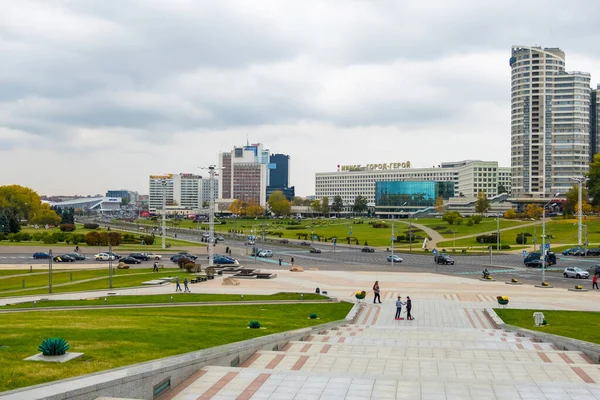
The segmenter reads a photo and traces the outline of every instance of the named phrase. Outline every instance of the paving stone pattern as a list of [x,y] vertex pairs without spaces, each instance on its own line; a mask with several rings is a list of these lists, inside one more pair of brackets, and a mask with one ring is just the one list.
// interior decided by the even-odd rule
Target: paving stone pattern
[[497,329],[480,304],[492,300],[486,295],[469,296],[448,293],[436,299],[415,301],[413,309],[416,320],[394,320],[395,307],[393,301],[398,293],[385,293],[383,304],[365,304],[353,324],[310,336],[307,340],[290,342],[280,351],[258,351],[239,367],[205,367],[169,393],[165,399],[211,399],[300,400],[419,399],[423,400],[456,399],[557,399],[600,399],[600,368],[582,353],[575,351],[562,351],[550,343],[536,343],[527,338]]

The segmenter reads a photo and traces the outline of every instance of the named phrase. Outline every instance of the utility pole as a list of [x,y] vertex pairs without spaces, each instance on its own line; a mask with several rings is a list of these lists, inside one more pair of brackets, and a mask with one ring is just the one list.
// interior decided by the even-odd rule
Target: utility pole
[[166,179],[162,179],[161,182],[163,192],[162,211],[162,250],[166,249],[166,191],[167,183]]
[[571,180],[577,182],[578,186],[578,245],[582,247],[582,221],[583,217],[582,204],[582,193],[583,183],[585,182],[585,178],[571,178]]
[[[112,261],[113,256],[112,253],[112,245],[113,244],[109,243],[109,288],[112,289],[112,272],[113,274]],[[110,241],[110,236],[109,239]]]
[[499,213],[497,213],[497,251],[500,251],[500,232]]
[[391,262],[393,265],[394,253],[394,244],[395,240],[394,223],[394,216],[392,213],[392,228],[391,247]]
[[209,214],[209,236],[208,240],[209,252],[209,267],[214,266],[214,240],[215,236],[214,231],[215,205],[214,184],[214,180],[216,172],[217,167],[214,165],[210,165],[207,167],[198,167],[201,169],[207,169],[209,172],[209,185],[210,191]]
[[52,249],[50,249],[49,252],[49,280],[48,287],[49,293],[52,293],[52,268],[53,256]]

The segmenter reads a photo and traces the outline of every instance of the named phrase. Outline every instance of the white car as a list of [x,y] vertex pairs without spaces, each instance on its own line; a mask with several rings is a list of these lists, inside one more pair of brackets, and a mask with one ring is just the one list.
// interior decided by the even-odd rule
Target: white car
[[96,261],[104,261],[115,260],[115,257],[106,253],[99,253],[94,256]]
[[273,257],[273,252],[270,250],[263,250],[258,253],[258,257]]
[[143,253],[144,255],[148,257],[148,259],[160,260],[162,259],[162,255],[151,253]]
[[567,267],[569,268],[565,268],[563,275],[566,278],[576,278],[580,279],[582,278],[586,279],[589,278],[589,272],[580,268],[576,267]]

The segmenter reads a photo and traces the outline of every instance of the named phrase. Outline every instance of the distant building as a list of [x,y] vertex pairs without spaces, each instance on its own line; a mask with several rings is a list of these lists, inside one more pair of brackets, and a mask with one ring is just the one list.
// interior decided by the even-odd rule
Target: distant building
[[267,201],[272,192],[281,191],[288,200],[292,201],[295,195],[295,187],[289,187],[290,175],[290,156],[283,154],[274,154],[270,156],[269,170],[269,184],[267,187],[267,195],[266,193]]
[[152,213],[162,210],[163,198],[163,192],[166,198],[166,206],[167,212],[177,212],[182,213],[191,212],[202,208],[202,177],[191,173],[179,173],[181,174],[151,175],[149,178],[149,211]]
[[62,209],[80,209],[84,211],[95,211],[101,213],[108,213],[120,211],[122,198],[120,197],[83,197],[77,199],[55,202],[51,201],[47,203],[52,207],[58,207]]
[[593,161],[593,156],[600,152],[599,145],[600,147],[600,84],[598,84],[596,89],[591,91],[590,119],[590,154],[591,152],[590,162]]
[[239,147],[234,147],[232,151],[220,153],[219,162],[220,171],[218,179],[218,184],[219,198],[224,200],[235,199],[247,202],[254,202],[264,207],[266,204],[266,189],[269,184],[268,163],[269,165],[269,150],[263,148],[262,144],[258,143]]
[[212,198],[211,195],[211,182],[210,178],[203,178],[201,181],[201,204],[208,203],[213,199],[219,199],[219,182],[217,178],[213,179],[212,184]]
[[139,201],[138,199],[139,195],[137,192],[124,189],[119,189],[121,190],[108,190],[106,194],[106,197],[118,197],[123,198],[121,199],[127,198],[130,204],[135,204]]

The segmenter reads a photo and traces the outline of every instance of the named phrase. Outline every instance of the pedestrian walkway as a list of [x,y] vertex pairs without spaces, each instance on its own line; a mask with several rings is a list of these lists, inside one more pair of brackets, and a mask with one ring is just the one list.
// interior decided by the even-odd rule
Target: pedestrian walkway
[[600,368],[583,353],[576,351],[563,351],[550,343],[538,343],[510,332],[499,330],[481,306],[473,306],[494,299],[488,294],[448,293],[441,299],[413,300],[413,314],[416,320],[394,320],[396,291],[384,294],[383,304],[365,304],[352,324],[311,335],[304,341],[291,341],[280,350],[258,351],[238,367],[209,366],[202,368],[186,381],[167,394],[165,399],[246,399],[265,400],[288,399],[433,399],[600,399]]

